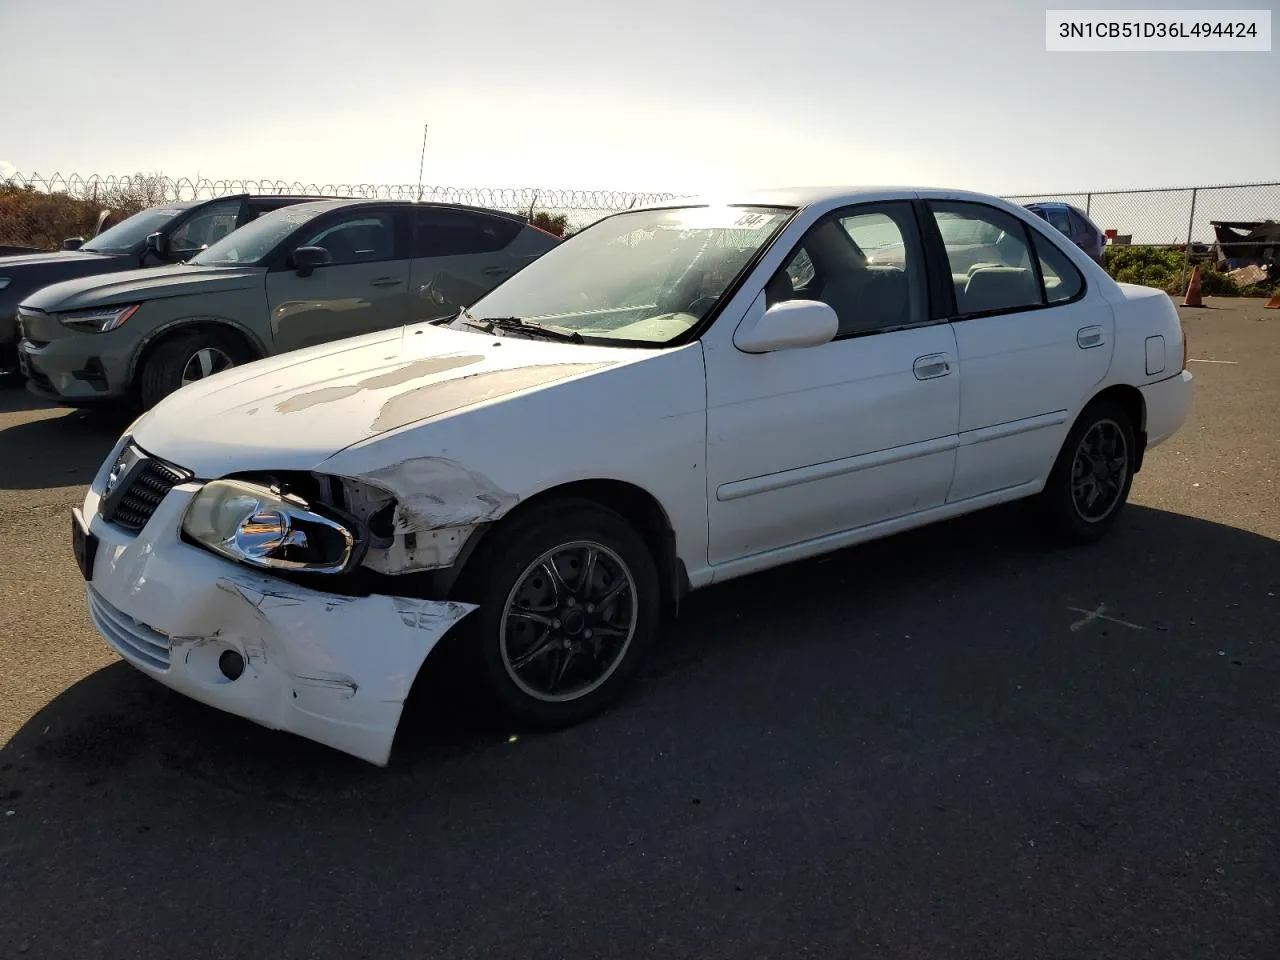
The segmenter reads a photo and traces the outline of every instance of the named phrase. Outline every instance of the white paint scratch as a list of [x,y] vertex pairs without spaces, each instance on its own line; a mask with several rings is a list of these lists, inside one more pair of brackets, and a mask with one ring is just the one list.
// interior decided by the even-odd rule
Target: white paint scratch
[[1106,607],[1104,603],[1100,603],[1095,610],[1091,611],[1076,607],[1070,606],[1066,609],[1072,612],[1080,613],[1085,615],[1082,619],[1071,624],[1070,628],[1071,632],[1077,632],[1094,621],[1101,620],[1121,625],[1136,630],[1145,630],[1142,626],[1117,618],[1105,615]]

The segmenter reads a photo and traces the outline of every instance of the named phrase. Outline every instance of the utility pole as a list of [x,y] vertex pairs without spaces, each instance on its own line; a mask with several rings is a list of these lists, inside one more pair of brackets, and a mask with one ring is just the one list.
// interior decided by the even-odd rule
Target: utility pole
[[427,137],[428,125],[424,123],[418,183],[417,200],[421,201],[422,197],[423,183],[423,177],[425,161],[425,154]]

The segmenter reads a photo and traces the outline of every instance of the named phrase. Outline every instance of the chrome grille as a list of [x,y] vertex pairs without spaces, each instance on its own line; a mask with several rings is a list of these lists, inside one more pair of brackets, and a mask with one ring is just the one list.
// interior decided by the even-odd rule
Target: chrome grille
[[137,621],[112,606],[90,586],[88,593],[90,614],[95,626],[111,646],[127,660],[157,670],[168,670],[170,665],[170,641],[168,637]]
[[103,519],[127,530],[137,531],[143,528],[172,487],[191,477],[189,473],[147,455],[134,446],[129,452],[136,455],[136,461],[125,476],[120,478],[118,488],[108,490],[104,497],[102,512]]

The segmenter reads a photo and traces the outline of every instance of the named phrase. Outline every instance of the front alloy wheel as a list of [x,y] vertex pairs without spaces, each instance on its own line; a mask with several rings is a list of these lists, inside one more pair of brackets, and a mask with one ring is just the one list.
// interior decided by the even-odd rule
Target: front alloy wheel
[[514,683],[529,696],[551,703],[586,696],[605,682],[623,660],[636,630],[637,616],[635,579],[623,560],[606,546],[592,541],[577,541],[552,549],[533,561],[513,586],[504,609],[499,640],[503,662]]
[[185,386],[234,366],[234,361],[229,355],[217,346],[203,346],[195,351],[184,366],[181,376],[181,386]]
[[506,712],[520,724],[543,728],[563,726],[584,720],[614,702],[634,676],[657,630],[661,608],[661,589],[654,557],[644,539],[620,514],[593,501],[568,498],[537,506],[492,528],[465,567],[454,598],[476,603],[479,609],[463,623],[473,650],[480,655],[489,686]]

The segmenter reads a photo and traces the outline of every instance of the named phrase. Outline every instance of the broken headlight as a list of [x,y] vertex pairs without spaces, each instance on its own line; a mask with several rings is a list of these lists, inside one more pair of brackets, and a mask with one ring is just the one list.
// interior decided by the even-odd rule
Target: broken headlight
[[358,564],[366,544],[356,529],[356,522],[325,507],[313,507],[304,500],[281,490],[240,480],[217,480],[206,484],[190,503],[182,520],[182,532],[193,541],[233,561],[267,569],[302,573],[337,574],[346,572]]

